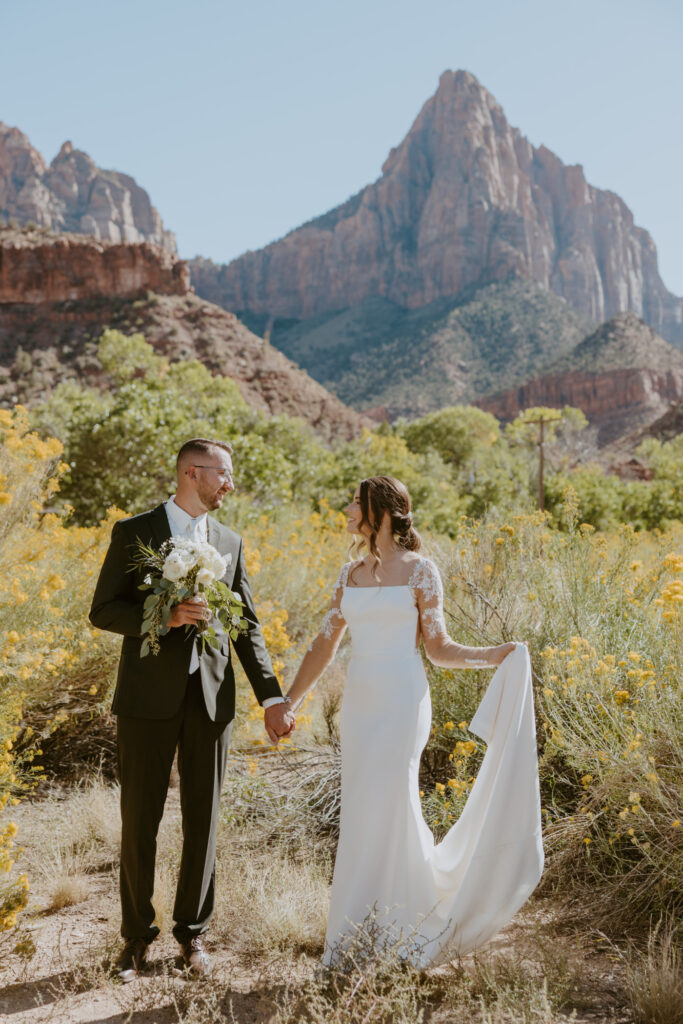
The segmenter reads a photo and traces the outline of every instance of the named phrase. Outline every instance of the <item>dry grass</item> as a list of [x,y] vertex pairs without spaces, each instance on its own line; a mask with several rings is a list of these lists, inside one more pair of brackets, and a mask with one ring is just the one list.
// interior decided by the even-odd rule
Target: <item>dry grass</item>
[[633,952],[628,959],[627,977],[629,997],[635,1024],[679,1024],[683,1019],[683,974],[680,947],[675,946],[673,929],[669,927],[664,929],[657,928],[650,934],[646,951],[642,953]]
[[65,908],[82,902],[88,898],[89,892],[88,880],[84,877],[79,875],[73,876],[66,875],[61,877],[55,877],[50,886],[50,895],[47,910],[51,912],[55,912]]
[[[17,966],[14,978],[23,978],[54,1002],[54,1021],[83,1020],[89,1006],[98,1006],[98,1019],[131,1016],[142,1024],[253,1024],[361,1024],[558,1024],[570,1017],[572,1005],[582,1005],[580,957],[569,960],[566,941],[553,937],[548,928],[534,939],[523,929],[507,947],[428,971],[418,971],[402,962],[399,949],[373,947],[373,935],[360,935],[358,956],[347,958],[344,971],[320,971],[331,864],[327,842],[312,842],[307,852],[299,841],[275,842],[266,811],[271,805],[276,818],[283,812],[272,801],[279,793],[276,784],[240,773],[229,781],[218,838],[217,909],[208,938],[216,969],[205,983],[191,983],[173,973],[176,947],[170,936],[181,839],[177,795],[172,792],[159,836],[156,907],[162,935],[152,948],[149,968],[135,985],[122,987],[112,982],[107,970],[121,943],[117,936],[117,879],[108,862],[118,838],[116,789],[99,783],[24,806],[22,827],[31,844],[26,855],[39,869],[42,887],[55,880],[59,850],[65,864],[83,869],[91,890],[84,902],[59,914],[27,916],[39,951],[31,963]],[[69,938],[69,927],[82,928],[92,902],[91,921],[111,917],[79,942]],[[299,793],[304,814],[304,793],[317,792],[317,786]],[[245,811],[247,792],[252,800],[249,818]],[[652,954],[650,989],[657,954]],[[643,1024],[660,1019],[643,1016]],[[282,785],[290,778],[286,767]]]
[[291,858],[285,846],[272,848],[256,856],[246,852],[240,836],[231,836],[226,843],[224,838],[217,868],[217,907],[212,932],[218,942],[234,944],[249,958],[270,956],[277,953],[322,955],[328,907],[329,864],[314,857],[308,862]]
[[109,868],[117,863],[120,838],[119,795],[118,787],[107,785],[100,780],[95,779],[69,792],[54,790],[34,805],[22,828],[22,839],[31,852],[30,865],[31,876],[39,880],[42,888],[51,889],[64,879],[72,879]]

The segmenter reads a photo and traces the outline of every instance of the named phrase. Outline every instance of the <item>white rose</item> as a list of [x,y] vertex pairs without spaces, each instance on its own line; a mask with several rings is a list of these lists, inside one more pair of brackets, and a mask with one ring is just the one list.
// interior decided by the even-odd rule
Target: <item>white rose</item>
[[198,551],[198,562],[201,567],[208,567],[211,561],[214,556],[215,550],[211,545],[205,543],[201,545]]
[[177,582],[187,574],[188,570],[185,560],[177,552],[171,552],[167,557],[164,562],[162,573],[163,577],[173,582]]
[[178,553],[180,557],[186,565],[188,571],[196,566],[199,560],[199,549],[194,545],[191,544],[182,548]]
[[217,553],[210,567],[214,573],[217,580],[221,578],[226,574],[228,563],[224,557]]
[[225,573],[229,564],[230,556],[223,557],[213,546],[207,544],[200,553],[198,562],[201,567],[210,570],[215,579],[220,579]]
[[216,578],[209,568],[200,568],[197,573],[196,580],[196,587],[203,586],[207,586],[214,582],[215,578]]

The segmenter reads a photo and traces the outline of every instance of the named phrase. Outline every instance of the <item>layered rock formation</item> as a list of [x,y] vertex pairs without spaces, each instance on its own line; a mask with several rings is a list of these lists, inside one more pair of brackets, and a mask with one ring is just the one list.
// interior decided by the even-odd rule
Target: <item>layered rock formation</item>
[[301,417],[326,438],[349,439],[370,422],[343,404],[278,351],[250,332],[234,315],[198,298],[188,287],[184,264],[152,245],[105,245],[94,240],[42,236],[42,241],[23,245],[1,243],[5,236],[16,237],[16,232],[0,232],[0,404],[9,405],[20,401],[28,404],[45,398],[58,380],[79,379],[95,385],[103,383],[102,369],[96,357],[97,341],[104,329],[110,326],[128,334],[140,331],[155,348],[172,360],[199,359],[215,374],[234,377],[249,405],[268,413]]
[[567,405],[580,408],[597,431],[598,444],[606,445],[623,436],[641,433],[683,399],[683,355],[656,335],[652,329],[632,314],[624,314],[607,322],[582,342],[569,354],[549,365],[546,373],[518,387],[479,400],[476,404],[505,422],[512,420],[524,409],[535,406],[563,407]]
[[0,218],[6,222],[12,220],[21,225],[32,223],[52,230],[90,235],[102,240],[116,242],[153,242],[174,255],[177,247],[173,233],[164,229],[160,215],[152,205],[148,193],[129,176],[118,172],[100,169],[86,153],[66,142],[49,166],[21,130],[0,123]]
[[202,259],[191,262],[192,279],[199,294],[234,311],[301,319],[356,306],[377,295],[411,309],[490,283],[515,278],[529,279],[565,298],[578,313],[596,323],[623,311],[634,311],[672,343],[683,345],[683,301],[668,293],[659,276],[656,249],[649,234],[635,225],[630,210],[616,194],[589,186],[580,165],[566,166],[544,146],[536,148],[508,123],[501,107],[469,72],[444,72],[436,93],[424,106],[403,142],[390,152],[378,180],[336,208],[259,251],[249,252],[222,268]]
[[0,303],[51,303],[100,297],[119,298],[137,298],[149,292],[181,295],[190,291],[189,274],[186,262],[177,259],[158,246],[148,243],[126,244],[105,244],[81,235],[66,234],[55,237],[38,230],[22,231],[0,228]]

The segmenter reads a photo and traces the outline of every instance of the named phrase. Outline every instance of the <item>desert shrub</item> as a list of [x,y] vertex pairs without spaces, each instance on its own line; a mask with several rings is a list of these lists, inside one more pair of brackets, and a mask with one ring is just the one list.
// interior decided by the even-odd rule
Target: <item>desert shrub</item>
[[22,731],[22,716],[25,700],[23,688],[27,675],[13,671],[12,656],[21,638],[14,628],[14,610],[29,599],[22,580],[13,570],[24,568],[21,551],[16,551],[17,542],[36,517],[35,499],[43,496],[49,476],[61,452],[59,443],[44,442],[29,432],[26,412],[20,406],[14,414],[0,409],[0,538],[2,542],[0,553],[0,568],[5,582],[0,604],[0,879],[0,938],[14,929],[19,915],[28,902],[28,880],[26,875],[17,876],[13,873],[14,861],[13,849],[17,826],[8,817],[10,808],[16,805],[33,781],[33,752],[17,750],[17,743]]
[[[238,498],[230,501],[218,515],[234,528],[244,531],[246,562],[267,646],[273,660],[274,669],[281,683],[290,684],[303,654],[315,635],[322,621],[340,569],[346,560],[349,537],[344,531],[346,519],[322,500],[318,512],[289,506],[276,516],[261,515],[254,517],[252,508]],[[263,728],[263,713],[243,675],[239,669],[237,720],[233,743],[239,746],[260,747],[269,743]],[[314,721],[308,705],[297,716],[297,730],[292,742],[296,743],[312,730],[321,736],[325,734],[321,700],[311,703],[316,712]],[[330,683],[339,677],[339,662],[331,668],[321,689],[325,692]]]
[[681,947],[675,940],[674,930],[670,925],[662,927],[661,919],[649,935],[645,949],[632,948],[627,957],[627,984],[634,1024],[677,1024],[683,1017],[683,972],[681,968]]
[[[43,512],[44,503],[54,496],[60,471],[61,444],[53,439],[45,441],[29,430],[28,413],[19,406],[14,412],[0,410],[0,537],[0,573],[5,583],[0,601],[0,818],[0,865],[8,874],[12,866],[12,844],[16,826],[6,819],[10,808],[28,789],[36,777],[41,745],[59,726],[76,716],[88,717],[106,703],[116,653],[115,640],[90,628],[86,618],[94,583],[109,536],[111,520],[101,526],[86,529],[67,526],[63,516]],[[26,901],[27,881],[24,877],[5,884],[0,894],[0,906],[5,929],[13,928]]]

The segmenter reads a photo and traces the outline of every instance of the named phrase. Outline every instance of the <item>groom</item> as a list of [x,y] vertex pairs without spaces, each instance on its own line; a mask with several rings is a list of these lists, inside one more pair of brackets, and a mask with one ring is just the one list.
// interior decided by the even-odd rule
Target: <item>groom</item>
[[229,638],[217,617],[211,620],[219,639],[219,647],[198,648],[194,626],[210,618],[205,598],[176,605],[158,654],[140,657],[142,615],[145,592],[138,588],[146,571],[130,568],[138,540],[157,549],[169,537],[179,535],[209,542],[229,561],[223,581],[242,596],[248,629],[233,645],[256,696],[265,709],[265,727],[273,743],[294,729],[294,717],[280,691],[260,629],[247,576],[241,537],[208,516],[234,488],[231,445],[198,437],[183,444],[177,458],[177,488],[174,497],[150,511],[116,523],[92,601],[90,620],[95,627],[124,635],[112,710],[117,716],[117,743],[121,793],[122,824],[120,885],[124,947],[116,966],[121,981],[133,980],[144,961],[149,943],[158,935],[152,902],[157,834],[164,807],[174,755],[177,749],[183,831],[183,846],[174,910],[174,935],[180,944],[185,965],[194,974],[205,974],[211,965],[202,940],[213,911],[218,806],[235,709],[235,686]]

